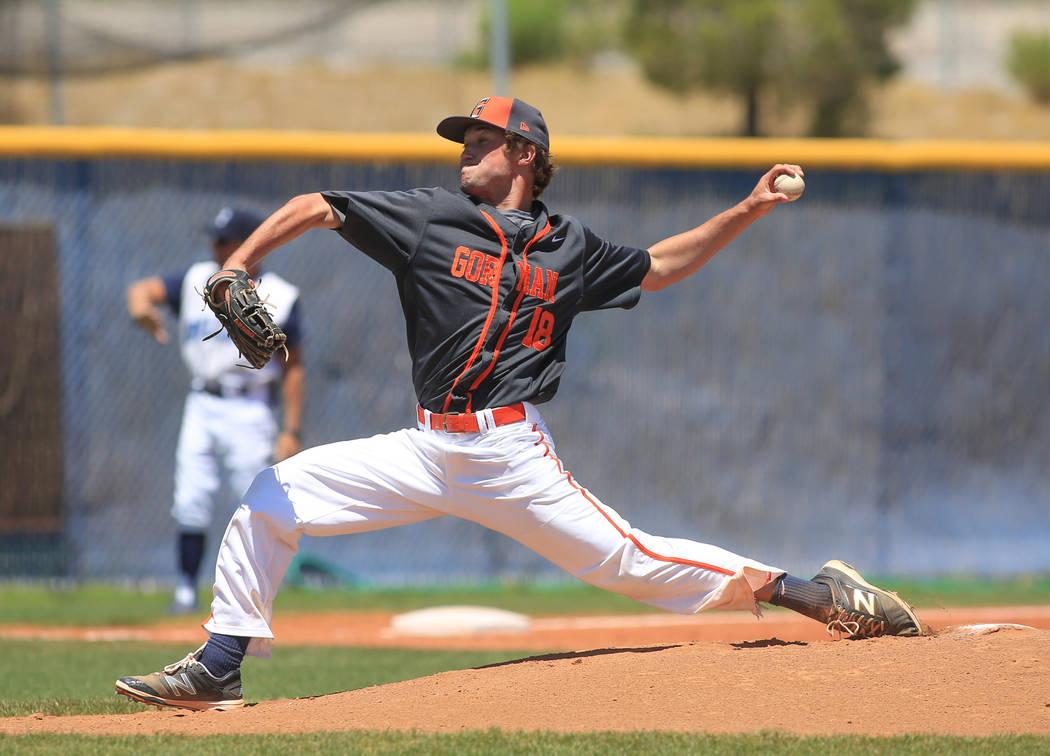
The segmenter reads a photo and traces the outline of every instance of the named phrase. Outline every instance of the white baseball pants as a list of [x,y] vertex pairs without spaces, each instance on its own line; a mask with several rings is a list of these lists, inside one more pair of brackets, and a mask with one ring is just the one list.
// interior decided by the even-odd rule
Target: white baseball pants
[[449,433],[422,427],[311,448],[258,474],[228,526],[218,556],[211,616],[204,626],[208,632],[251,637],[247,653],[264,657],[270,655],[272,603],[302,534],[317,536],[352,534],[413,523],[445,515],[459,516],[510,536],[585,582],[669,611],[687,614],[711,608],[759,610],[753,593],[785,572],[713,546],[682,539],[653,536],[635,528],[575,481],[556,455],[553,440],[536,408],[526,403],[527,420],[477,433]]
[[218,397],[200,391],[191,391],[186,399],[176,453],[174,501],[171,514],[182,531],[207,531],[212,521],[224,469],[228,476],[229,484],[236,497],[242,496],[260,470],[272,462],[277,427],[273,412],[266,400],[257,396],[239,397]]

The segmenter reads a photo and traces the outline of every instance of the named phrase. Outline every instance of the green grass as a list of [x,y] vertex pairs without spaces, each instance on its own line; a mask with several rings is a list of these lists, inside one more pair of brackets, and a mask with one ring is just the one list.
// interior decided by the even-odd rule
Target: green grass
[[[516,584],[433,588],[381,589],[360,588],[319,591],[283,586],[275,600],[275,610],[280,612],[342,610],[403,612],[438,605],[461,604],[480,605],[531,614],[606,613],[650,612],[655,610],[638,602],[579,583],[553,586]],[[87,626],[104,625],[139,625],[152,623],[164,617],[171,598],[170,591],[158,589],[141,590],[102,584],[83,584],[68,586],[0,583],[0,623],[22,623]],[[201,592],[202,607],[210,601],[210,593]]]
[[[4,661],[0,668],[0,716],[99,714],[142,712],[143,708],[114,693],[113,684],[118,676],[149,673],[186,655],[191,649],[184,646],[135,642],[81,642],[0,640]],[[471,668],[529,656],[534,652],[520,651],[421,651],[394,649],[283,646],[276,649],[270,661],[247,657],[241,671],[247,702],[328,694],[421,677],[449,670]]]
[[[398,589],[359,588],[319,591],[284,586],[274,602],[277,611],[318,611],[342,609],[401,612],[438,605],[459,604],[481,605],[534,615],[652,612],[651,608],[621,596],[578,583],[549,584],[500,584]],[[162,619],[171,597],[167,590],[140,590],[101,584],[58,586],[0,583],[0,623],[27,623],[87,626],[98,625],[143,625]],[[881,587],[896,590],[918,607],[959,606],[993,604],[1050,604],[1050,575],[1019,576],[1012,578],[990,578],[963,575],[918,579],[866,576]],[[210,598],[202,593],[203,606]]]
[[[494,730],[443,735],[373,732],[208,737],[142,736],[103,737],[52,735],[0,736],[0,754],[77,754],[88,753],[221,754],[227,756],[264,753],[445,754],[814,754],[1042,754],[1050,752],[1050,738],[1037,736],[974,738],[919,736],[884,738],[843,737],[805,738],[772,733],[732,736],[649,732],[584,734],[506,733]],[[0,716],[135,713],[144,708],[112,693],[117,676],[153,671],[192,650],[182,646],[133,642],[88,642],[0,640]],[[248,658],[243,669],[247,701],[321,695],[531,656],[532,652],[463,651],[459,652],[281,646],[270,661]],[[550,586],[500,585],[431,589],[379,590],[365,588],[320,592],[287,587],[278,597],[278,611],[351,609],[402,611],[443,604],[477,604],[536,614],[583,613],[619,613],[651,610],[629,600],[579,584]],[[145,624],[162,618],[170,596],[166,590],[143,591],[103,585],[62,586],[0,584],[0,622],[78,625]],[[1050,603],[1050,576],[1020,577],[1008,580],[957,576],[925,580],[871,579],[901,593],[920,606]]]
[[1010,578],[991,578],[961,575],[953,575],[926,579],[886,578],[880,582],[878,576],[865,576],[874,584],[897,591],[917,607],[947,607],[996,605],[1000,606],[1017,605],[1050,604],[1050,575],[1021,575]]
[[1050,739],[1032,736],[975,738],[961,737],[911,736],[887,738],[843,737],[800,737],[771,733],[728,736],[670,733],[585,734],[507,733],[492,730],[447,734],[392,733],[376,732],[353,733],[322,733],[294,736],[268,735],[188,738],[168,735],[108,737],[45,735],[0,737],[0,752],[7,754],[47,754],[53,756],[88,753],[125,754],[161,754],[234,756],[265,753],[354,754],[397,754],[427,756],[563,755],[584,756],[651,755],[668,756],[809,756],[813,754],[929,756],[1035,756],[1046,753]]

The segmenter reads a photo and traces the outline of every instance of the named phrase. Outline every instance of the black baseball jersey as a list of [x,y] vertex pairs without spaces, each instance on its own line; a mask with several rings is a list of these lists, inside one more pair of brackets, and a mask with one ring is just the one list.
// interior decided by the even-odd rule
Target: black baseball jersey
[[554,396],[565,365],[567,335],[574,316],[583,311],[634,306],[640,297],[640,284],[651,266],[647,250],[615,245],[601,239],[571,215],[552,215],[540,201],[533,202],[531,222],[519,225],[499,211],[464,194],[434,187],[405,191],[331,191],[321,192],[343,222],[338,231],[347,241],[389,269],[395,276],[405,317],[416,395],[421,407],[434,412],[469,412],[526,401],[540,404]]

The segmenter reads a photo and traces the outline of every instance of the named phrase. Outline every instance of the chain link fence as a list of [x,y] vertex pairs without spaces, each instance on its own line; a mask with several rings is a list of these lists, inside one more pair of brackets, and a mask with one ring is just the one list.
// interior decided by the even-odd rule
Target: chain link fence
[[[574,477],[645,532],[704,540],[806,575],[834,556],[883,573],[1014,573],[1050,570],[1050,328],[1050,175],[1038,172],[903,172],[809,170],[806,197],[766,216],[692,278],[662,293],[645,294],[635,310],[582,315],[569,338],[570,362],[558,396],[542,408]],[[41,157],[0,159],[0,226],[50,228],[55,239],[61,376],[62,528],[50,534],[8,526],[0,540],[0,576],[56,573],[79,579],[171,581],[175,570],[171,503],[175,444],[188,380],[175,345],[160,346],[134,327],[125,310],[124,290],[135,278],[178,270],[210,254],[203,228],[222,204],[235,202],[267,214],[295,194],[327,188],[387,188],[448,185],[455,177],[445,164]],[[329,231],[312,231],[269,256],[265,265],[303,288],[306,389],[304,444],[310,446],[412,425],[415,407],[397,292],[391,275]],[[553,208],[577,215],[603,237],[642,246],[695,225],[749,193],[758,171],[570,166],[559,173],[545,198]],[[557,569],[509,539],[466,522],[447,518],[384,532],[301,541],[301,552],[374,584],[559,579]],[[16,320],[3,325],[8,335],[0,382],[11,382],[18,351],[30,348]],[[14,455],[23,441],[10,434],[6,416],[0,419],[0,454]],[[209,539],[211,559],[235,498],[232,494]]]

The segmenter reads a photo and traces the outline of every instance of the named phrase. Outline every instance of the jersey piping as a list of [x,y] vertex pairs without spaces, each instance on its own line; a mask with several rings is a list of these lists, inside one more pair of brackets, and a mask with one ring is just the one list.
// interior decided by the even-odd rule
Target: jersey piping
[[[521,302],[525,295],[526,288],[523,284],[509,314],[508,321],[495,346],[492,358],[488,366],[476,379],[470,387],[470,392],[474,391],[493,370],[500,355],[501,349],[515,320]],[[527,253],[533,244],[544,236],[551,230],[549,218],[543,228],[533,237],[529,241],[522,250],[522,265],[525,266],[527,262]],[[468,395],[467,412],[471,411],[472,396]],[[491,218],[486,213],[486,218],[495,226]]]
[[[454,381],[445,400],[442,411],[447,412],[453,398],[454,391],[460,380],[470,370],[481,351],[498,307],[500,283],[502,279],[503,268],[508,251],[508,244],[502,231],[488,213],[479,209],[479,211],[496,232],[501,246],[501,252],[497,267],[489,311],[475,347],[468,360],[466,365]],[[472,396],[468,394],[466,411],[471,411]],[[477,382],[470,389],[476,388]]]

